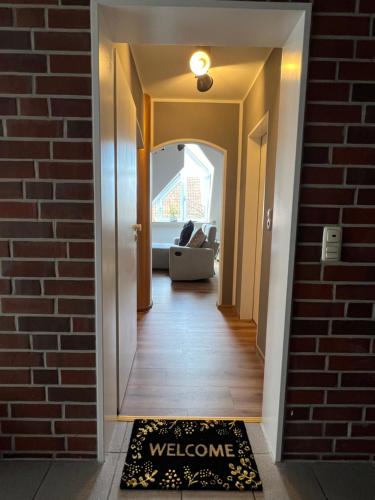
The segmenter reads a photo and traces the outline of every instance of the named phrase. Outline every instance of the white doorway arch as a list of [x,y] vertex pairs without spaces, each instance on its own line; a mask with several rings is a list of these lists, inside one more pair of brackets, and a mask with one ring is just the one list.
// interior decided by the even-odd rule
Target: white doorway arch
[[222,153],[223,155],[223,176],[221,190],[221,219],[220,223],[222,230],[221,234],[220,249],[219,271],[217,305],[222,306],[223,288],[223,282],[222,278],[223,272],[223,265],[225,253],[225,234],[224,230],[225,226],[225,206],[226,194],[227,164],[227,150],[224,148],[216,144],[206,140],[193,138],[189,138],[182,138],[165,141],[159,144],[152,146],[151,153],[155,152],[166,146],[178,144],[200,144],[208,146]]

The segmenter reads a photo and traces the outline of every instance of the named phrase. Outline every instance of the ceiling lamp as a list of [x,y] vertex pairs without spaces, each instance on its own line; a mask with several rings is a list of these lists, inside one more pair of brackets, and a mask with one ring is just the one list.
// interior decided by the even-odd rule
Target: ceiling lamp
[[207,91],[211,88],[213,84],[213,80],[211,76],[207,74],[197,77],[197,87],[198,91],[202,92],[206,92]]
[[193,53],[190,59],[190,67],[192,72],[197,76],[201,76],[207,73],[210,67],[211,62],[208,53],[202,50],[198,50]]
[[196,75],[197,79],[197,87],[198,91],[202,92],[206,92],[212,87],[213,83],[213,79],[208,73],[211,63],[210,58],[207,52],[203,50],[196,50],[192,55],[190,59],[190,67],[192,72]]

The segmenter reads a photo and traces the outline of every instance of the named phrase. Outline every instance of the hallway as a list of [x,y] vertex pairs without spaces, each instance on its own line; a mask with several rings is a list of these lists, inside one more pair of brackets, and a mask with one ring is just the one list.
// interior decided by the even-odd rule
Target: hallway
[[256,352],[255,340],[256,332],[254,325],[238,319],[231,308],[220,310],[216,308],[217,292],[217,278],[200,282],[176,282],[172,284],[168,275],[160,271],[153,274],[153,307],[149,312],[138,314],[138,347],[124,401],[121,410],[121,414],[136,416],[218,416],[257,417],[261,415],[263,371],[263,362]]

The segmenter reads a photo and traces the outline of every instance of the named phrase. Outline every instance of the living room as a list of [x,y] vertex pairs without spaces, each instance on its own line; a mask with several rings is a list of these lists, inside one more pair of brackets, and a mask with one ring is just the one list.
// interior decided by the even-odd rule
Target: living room
[[[152,271],[169,271],[169,275],[173,281],[193,281],[201,279],[209,279],[218,274],[219,269],[220,236],[222,213],[223,180],[224,168],[224,152],[206,144],[180,143],[167,145],[152,153],[151,160],[152,195]],[[171,246],[178,247],[171,251]]]

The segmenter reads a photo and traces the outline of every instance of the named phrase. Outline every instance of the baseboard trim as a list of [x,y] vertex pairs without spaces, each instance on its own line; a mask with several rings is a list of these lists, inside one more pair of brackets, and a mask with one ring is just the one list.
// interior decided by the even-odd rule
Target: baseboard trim
[[141,313],[147,312],[152,309],[153,305],[153,300],[150,305],[144,308],[141,308],[137,309],[137,312],[143,312]]
[[221,311],[225,311],[228,312],[230,311],[236,313],[236,309],[235,306],[231,305],[221,304],[216,304],[217,309]]

